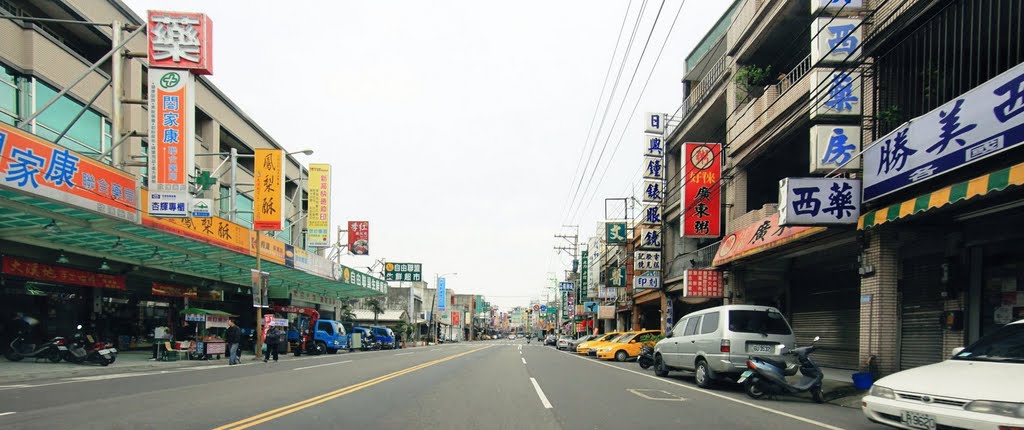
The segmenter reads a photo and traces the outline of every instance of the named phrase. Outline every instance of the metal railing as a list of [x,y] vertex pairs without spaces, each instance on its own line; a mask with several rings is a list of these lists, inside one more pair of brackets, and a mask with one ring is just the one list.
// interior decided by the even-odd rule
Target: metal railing
[[727,65],[726,61],[727,57],[723,55],[719,60],[714,63],[700,80],[691,90],[689,96],[686,97],[680,106],[669,118],[669,125],[675,124],[675,127],[667,133],[670,135],[677,129],[685,123],[690,116],[706,99],[725,74],[731,64]]
[[692,253],[691,259],[694,260],[694,268],[699,269],[708,268],[712,267],[714,258],[717,253],[721,243],[721,241],[717,241],[712,244],[699,249]]
[[809,54],[783,77],[781,81],[775,84],[775,94],[782,95],[787,89],[791,87],[803,78],[812,68],[811,54]]

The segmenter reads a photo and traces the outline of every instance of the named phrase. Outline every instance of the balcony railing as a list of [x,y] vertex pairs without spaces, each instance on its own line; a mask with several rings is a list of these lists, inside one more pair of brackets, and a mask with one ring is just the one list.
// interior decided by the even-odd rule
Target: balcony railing
[[[701,105],[710,94],[725,74],[729,69],[726,61],[727,57],[723,55],[719,60],[714,63],[696,85],[692,87],[690,93],[680,106],[669,118],[669,136],[678,128],[683,125],[686,121]],[[675,124],[674,128],[671,124]]]
[[809,54],[789,72],[785,76],[781,81],[775,84],[776,94],[781,94],[798,82],[802,78],[809,73],[812,68],[812,63],[810,54]]
[[731,148],[735,151],[741,149],[754,138],[762,135],[762,131],[769,127],[791,108],[802,99],[809,96],[811,90],[810,81],[810,71],[814,69],[810,65],[810,55],[798,63],[779,83],[768,85],[762,95],[748,102],[746,106],[739,110],[739,114],[728,119],[727,139]]

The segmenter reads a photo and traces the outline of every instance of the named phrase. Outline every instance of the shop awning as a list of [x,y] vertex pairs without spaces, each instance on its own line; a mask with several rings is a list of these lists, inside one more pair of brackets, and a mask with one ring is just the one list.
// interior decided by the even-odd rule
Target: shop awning
[[208,315],[222,316],[231,317],[235,317],[239,316],[224,311],[204,309],[192,307],[183,309],[178,314]]
[[1019,185],[1024,185],[1024,162],[1016,165],[995,171],[964,182],[951,185],[936,191],[930,192],[908,200],[867,213],[861,216],[858,222],[858,229],[862,230],[902,218],[961,201],[1003,190],[1010,186]]

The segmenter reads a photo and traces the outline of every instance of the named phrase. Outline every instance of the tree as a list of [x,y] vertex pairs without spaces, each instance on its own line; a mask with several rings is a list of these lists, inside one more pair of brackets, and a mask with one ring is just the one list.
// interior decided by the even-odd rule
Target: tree
[[354,314],[353,309],[351,303],[351,299],[347,298],[343,298],[341,302],[342,304],[339,313],[338,318],[342,321],[353,321],[356,319],[356,315]]
[[376,298],[372,298],[367,301],[366,304],[373,313],[374,315],[374,324],[376,325],[378,322],[378,315],[384,313],[385,311],[383,307],[381,302]]

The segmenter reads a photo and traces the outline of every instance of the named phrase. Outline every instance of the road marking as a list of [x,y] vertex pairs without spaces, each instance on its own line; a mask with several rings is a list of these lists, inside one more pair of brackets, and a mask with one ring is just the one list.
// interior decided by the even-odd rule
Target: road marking
[[489,348],[490,346],[482,347],[421,364],[398,371],[307,399],[293,404],[278,408],[241,420],[218,427],[213,430],[240,430],[258,425],[340,397],[421,369],[429,367]]
[[2,412],[4,413],[0,413],[0,416],[4,416],[9,415],[16,414],[16,412]]
[[294,369],[292,370],[302,370],[321,367],[326,366],[348,363],[352,362],[354,360],[345,360],[347,361],[342,361],[338,362],[322,364],[318,365],[302,367]]
[[430,352],[438,351],[442,348],[434,348],[436,349],[431,349]]
[[413,354],[413,352],[406,352],[408,353],[404,353],[394,354],[394,356],[400,356]]
[[628,389],[626,390],[638,396],[649,400],[672,401],[685,401],[685,399],[672,393],[663,390],[649,389]]
[[524,360],[526,359],[521,357],[521,359],[523,363],[523,364],[527,364],[526,360]]
[[543,406],[547,409],[551,409],[553,407],[542,390],[539,385],[535,378],[531,377],[530,380],[535,390],[541,401]]
[[743,405],[803,422],[830,430],[844,430],[844,429],[807,418],[773,409],[702,389],[691,386],[672,380],[663,378],[637,371],[616,366],[611,364],[593,360],[580,356],[573,355],[573,357],[592,363],[610,367],[622,371],[632,373],[677,386],[706,395],[718,398]]

